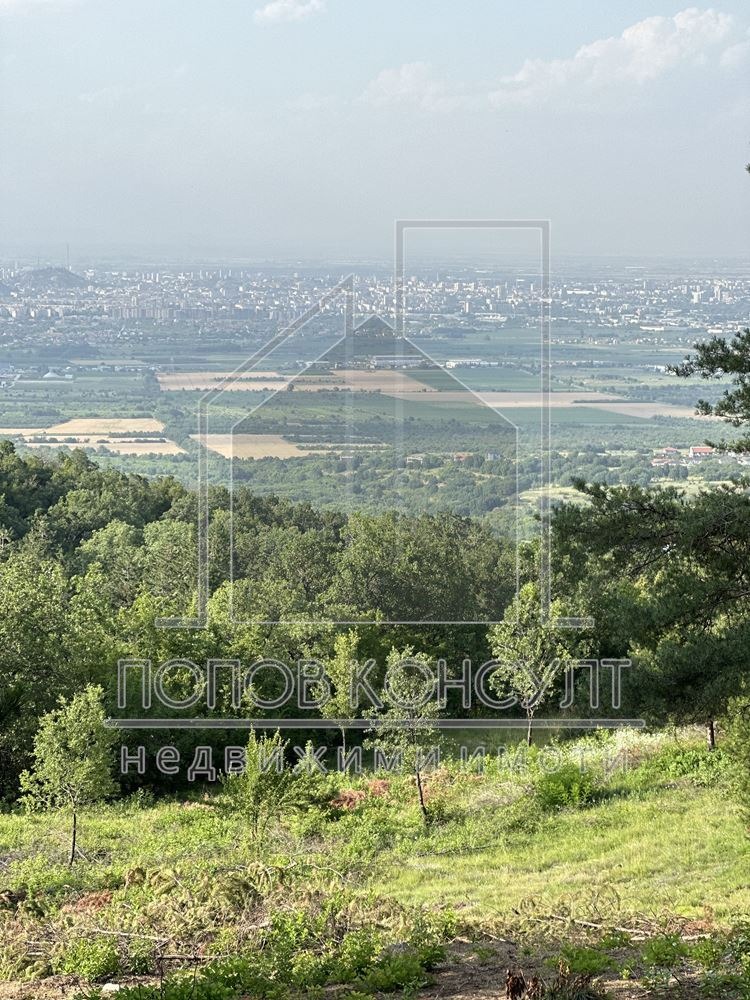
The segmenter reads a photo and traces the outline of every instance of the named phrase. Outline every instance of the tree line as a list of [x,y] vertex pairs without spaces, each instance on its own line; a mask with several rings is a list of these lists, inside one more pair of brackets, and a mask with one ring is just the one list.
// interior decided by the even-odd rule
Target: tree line
[[[0,746],[3,795],[16,796],[20,772],[29,764],[40,720],[63,699],[94,685],[101,687],[106,711],[115,715],[117,664],[121,658],[173,661],[319,659],[343,679],[347,661],[371,659],[384,666],[402,651],[458,668],[466,657],[477,663],[498,659],[496,683],[519,691],[518,713],[529,723],[537,706],[513,664],[560,665],[545,691],[550,711],[558,711],[565,663],[578,658],[632,658],[620,704],[623,716],[643,716],[651,724],[701,722],[713,746],[717,721],[738,731],[746,727],[750,638],[750,492],[743,478],[689,497],[676,486],[662,488],[576,483],[586,503],[557,507],[552,518],[554,617],[587,617],[587,629],[554,632],[539,619],[539,552],[533,542],[520,547],[479,521],[449,513],[409,516],[395,512],[346,514],[237,489],[233,497],[217,486],[210,491],[208,616],[205,629],[159,629],[158,619],[196,615],[198,497],[171,478],[150,479],[98,467],[80,451],[45,462],[36,456],[21,457],[7,441],[0,445]],[[750,422],[750,404],[744,372],[750,371],[750,333],[722,348],[709,342],[680,373],[729,374],[736,382],[716,407],[738,427]],[[443,713],[461,714],[461,704],[448,700]],[[186,737],[175,731],[170,736],[177,747]],[[176,686],[193,683],[189,670]]]

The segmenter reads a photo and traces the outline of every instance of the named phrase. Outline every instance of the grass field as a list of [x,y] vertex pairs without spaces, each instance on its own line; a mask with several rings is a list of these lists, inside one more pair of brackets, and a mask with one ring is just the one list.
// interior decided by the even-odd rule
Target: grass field
[[552,486],[548,489],[543,489],[539,488],[522,491],[519,495],[519,499],[523,502],[531,505],[538,509],[540,501],[543,496],[547,496],[551,502],[563,502],[583,504],[588,502],[587,498],[579,491],[573,487],[559,486]]
[[[700,966],[721,951],[724,932],[750,913],[746,827],[730,795],[728,757],[697,748],[697,731],[602,734],[556,747],[557,769],[542,766],[543,747],[537,748],[521,768],[490,762],[483,774],[448,761],[425,778],[430,824],[422,822],[412,779],[390,773],[307,775],[286,808],[276,814],[262,841],[252,841],[243,812],[222,789],[195,790],[187,799],[154,800],[147,794],[81,812],[79,822],[81,857],[71,869],[65,863],[70,819],[64,812],[0,814],[0,852],[5,890],[0,893],[0,980],[43,978],[29,987],[0,985],[0,1000],[25,1000],[74,995],[78,975],[97,980],[130,976],[144,992],[123,993],[128,1000],[188,995],[160,991],[160,954],[194,957],[192,968],[221,956],[267,969],[267,985],[223,993],[189,992],[196,1000],[319,996],[306,991],[315,984],[353,983],[354,993],[332,990],[332,996],[358,998],[394,991],[400,996],[498,999],[502,966],[515,963],[547,975],[562,951],[569,966],[593,967],[616,998],[642,998],[655,974],[650,953],[670,952],[665,984],[705,975]],[[380,945],[365,949],[355,966],[330,962],[349,933],[351,945],[377,929]],[[453,945],[425,952],[425,920]],[[385,955],[412,953],[421,960],[384,971]],[[687,943],[711,935],[717,942],[693,955]],[[747,995],[727,989],[704,995],[728,999]],[[486,954],[481,976],[473,964],[480,953]],[[450,992],[450,982],[473,984]],[[438,954],[444,957],[428,986]]]
[[719,921],[750,910],[746,837],[734,806],[714,790],[699,790],[687,795],[683,789],[667,789],[639,798],[614,799],[589,808],[585,813],[569,812],[545,820],[529,839],[520,834],[472,853],[401,860],[378,883],[378,889],[405,902],[436,905],[459,904],[478,916],[491,913],[507,921],[531,902],[542,912],[571,911],[584,918],[597,904],[622,923],[636,914],[674,914],[698,920],[710,913]]

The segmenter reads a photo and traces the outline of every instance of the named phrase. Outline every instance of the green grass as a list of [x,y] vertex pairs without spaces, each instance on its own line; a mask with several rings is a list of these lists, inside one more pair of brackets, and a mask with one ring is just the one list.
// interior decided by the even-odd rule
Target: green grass
[[689,792],[682,788],[651,792],[647,797],[613,799],[583,810],[571,810],[546,818],[538,828],[527,835],[520,832],[480,852],[399,861],[378,880],[377,889],[405,902],[425,904],[462,903],[478,915],[492,914],[510,919],[531,901],[545,911],[571,908],[583,916],[602,896],[611,914],[658,914],[664,911],[690,917],[703,916],[709,907],[719,919],[750,911],[746,836],[735,807],[716,788]]
[[[585,909],[601,891],[625,914],[667,910],[685,916],[700,916],[708,906],[718,918],[750,910],[746,833],[734,802],[707,763],[722,764],[720,759],[704,760],[691,732],[677,739],[674,734],[622,734],[560,745],[567,761],[580,762],[579,751],[596,776],[595,805],[541,813],[534,795],[534,750],[531,771],[513,775],[492,764],[483,778],[469,778],[451,764],[427,784],[437,795],[446,818],[431,828],[423,829],[408,778],[393,778],[386,799],[373,799],[365,809],[339,815],[316,809],[283,823],[284,831],[268,850],[290,851],[290,838],[337,866],[344,855],[354,867],[364,862],[370,878],[364,887],[415,904],[466,904],[477,913],[492,912],[508,916],[531,900],[551,910],[564,905]],[[217,866],[246,865],[250,857],[241,818],[214,808],[215,798],[190,802],[163,801],[145,809],[132,800],[83,812],[79,824],[80,844],[88,860],[73,868],[73,882],[94,889],[118,881],[130,868],[175,868],[185,873],[210,872]],[[51,882],[66,884],[72,875],[64,867],[69,825],[64,814],[0,814],[0,855],[10,859],[5,881],[25,880],[47,866]],[[626,773],[618,768],[608,779],[602,770],[605,754],[624,747],[647,763]],[[332,788],[366,787],[367,777],[331,776]]]
[[[430,825],[423,824],[412,779],[407,775],[305,777],[286,810],[261,844],[250,843],[247,820],[220,790],[194,792],[189,801],[152,800],[148,793],[82,812],[78,823],[82,856],[71,869],[66,863],[70,819],[63,813],[0,813],[0,978],[33,978],[63,971],[95,978],[155,971],[154,936],[175,954],[234,955],[253,966],[274,957],[254,995],[278,999],[268,984],[294,981],[309,965],[324,982],[337,975],[349,935],[377,927],[378,941],[350,938],[352,948],[367,944],[357,981],[365,994],[422,977],[430,959],[421,949],[421,920],[436,921],[444,929],[429,933],[431,955],[455,923],[454,911],[467,934],[503,927],[534,935],[549,914],[565,914],[609,928],[647,920],[656,933],[682,919],[700,919],[725,928],[750,911],[746,831],[727,788],[730,761],[722,751],[707,753],[693,730],[601,733],[528,751],[528,767],[518,767],[522,745],[497,759],[488,757],[484,774],[466,771],[451,759],[425,778]],[[404,968],[392,968],[390,947],[416,941]],[[541,765],[548,750],[560,769],[548,776]]]

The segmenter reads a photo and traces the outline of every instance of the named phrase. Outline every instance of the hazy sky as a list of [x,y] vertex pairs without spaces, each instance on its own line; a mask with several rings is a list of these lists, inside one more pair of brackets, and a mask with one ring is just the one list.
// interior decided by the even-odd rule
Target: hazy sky
[[744,3],[729,0],[717,8],[687,7],[680,3],[601,0],[269,0],[0,0],[0,253],[51,252],[69,240],[73,249],[117,247],[194,255],[387,257],[396,217],[549,217],[557,253],[732,255],[748,252],[750,178],[741,167],[750,157],[750,16]]

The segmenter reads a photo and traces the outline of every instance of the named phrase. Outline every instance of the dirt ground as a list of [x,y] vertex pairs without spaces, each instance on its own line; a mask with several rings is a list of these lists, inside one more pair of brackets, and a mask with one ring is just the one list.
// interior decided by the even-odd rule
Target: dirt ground
[[[0,1000],[72,1000],[91,988],[76,976],[55,976],[29,983],[0,983]],[[121,985],[143,985],[156,981],[152,979],[137,978],[123,979]],[[110,988],[112,997],[117,995],[117,990]]]
[[[506,1000],[505,982],[507,970],[523,971],[527,979],[536,974],[546,979],[552,978],[549,968],[542,963],[520,954],[521,950],[515,943],[493,939],[474,943],[459,941],[452,946],[445,962],[434,970],[431,983],[418,992],[419,1000]],[[56,976],[29,984],[0,983],[0,1000],[73,1000],[85,990],[85,985],[75,977]],[[651,995],[645,988],[634,983],[605,977],[601,980],[611,1000],[644,1000]],[[154,978],[132,978],[122,981],[122,985],[153,984]],[[691,996],[689,983],[685,984],[686,990],[681,994],[685,999]],[[116,997],[117,991],[112,989],[112,995]]]
[[[508,968],[517,973],[521,970],[528,980],[535,974],[546,980],[552,979],[554,975],[543,962],[533,960],[519,953],[520,949],[514,942],[493,941],[472,944],[457,942],[451,949],[446,961],[434,971],[432,984],[424,988],[419,994],[420,1000],[505,1000],[506,994],[505,984]],[[602,982],[612,1000],[644,1000],[649,995],[646,990],[634,984],[604,977]]]

